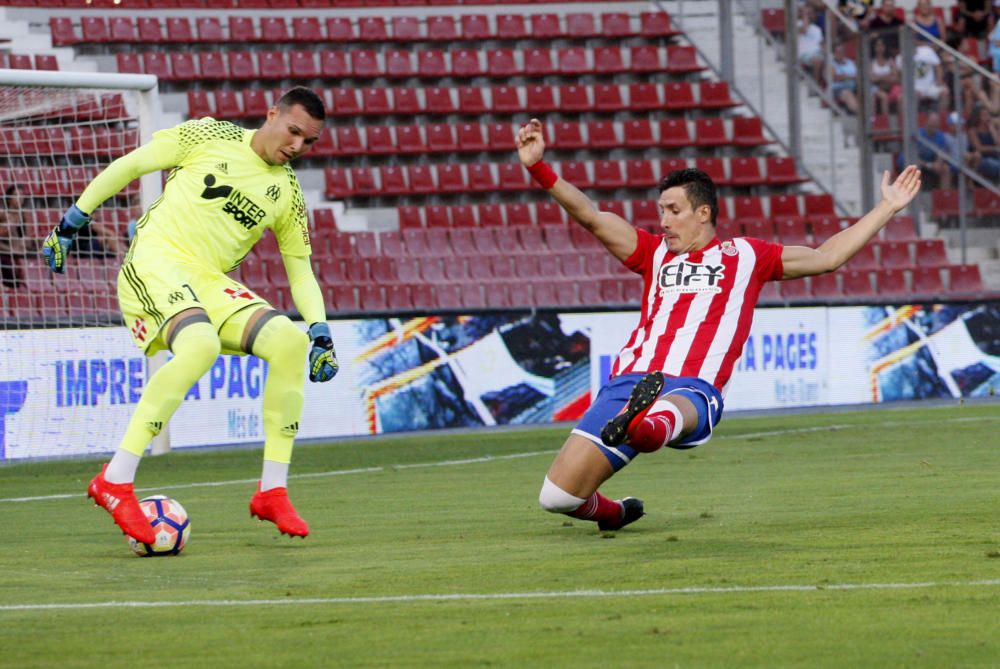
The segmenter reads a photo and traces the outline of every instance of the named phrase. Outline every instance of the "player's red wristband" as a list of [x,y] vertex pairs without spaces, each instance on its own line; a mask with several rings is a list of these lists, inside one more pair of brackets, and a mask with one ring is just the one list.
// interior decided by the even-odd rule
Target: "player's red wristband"
[[558,179],[558,175],[553,171],[549,165],[542,160],[539,161],[526,168],[535,181],[546,190],[552,188]]

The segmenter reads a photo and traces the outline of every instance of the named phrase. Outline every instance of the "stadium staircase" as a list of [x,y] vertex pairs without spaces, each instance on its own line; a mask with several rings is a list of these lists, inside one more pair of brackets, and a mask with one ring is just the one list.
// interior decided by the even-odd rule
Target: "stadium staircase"
[[[851,222],[835,211],[833,199],[801,174],[726,83],[716,79],[668,14],[650,11],[648,3],[490,4],[402,0],[356,3],[303,0],[171,0],[142,1],[21,0],[8,17],[45,30],[45,55],[59,55],[58,64],[159,75],[166,123],[209,115],[255,126],[283,89],[296,84],[311,86],[325,98],[331,119],[318,145],[297,166],[311,211],[315,265],[331,309],[343,314],[439,309],[525,308],[598,309],[637,305],[639,282],[529,181],[512,148],[515,129],[534,115],[546,122],[547,156],[558,172],[601,203],[644,229],[656,231],[655,186],[671,169],[698,165],[721,184],[719,232],[724,238],[743,234],[790,243],[816,244]],[[912,223],[888,226],[887,235],[838,274],[767,286],[765,304],[809,304],[979,295],[983,287],[976,267],[952,264],[943,240],[916,238]],[[40,123],[16,129],[12,141],[37,170],[64,170],[66,186],[57,193],[35,192],[34,234],[41,234],[91,174],[125,146],[111,145],[109,136],[59,136]],[[292,309],[274,237],[267,235],[239,270],[244,281],[280,308]],[[47,278],[32,270],[28,289]]]

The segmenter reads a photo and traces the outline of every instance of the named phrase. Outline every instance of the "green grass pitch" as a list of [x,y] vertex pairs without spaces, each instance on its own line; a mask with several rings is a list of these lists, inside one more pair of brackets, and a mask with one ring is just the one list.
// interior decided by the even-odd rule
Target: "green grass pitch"
[[192,540],[179,558],[135,558],[108,516],[84,499],[85,484],[98,468],[98,460],[23,463],[0,468],[0,667],[130,667],[656,667],[1000,667],[1000,411],[994,402],[944,407],[725,419],[712,442],[691,451],[665,451],[641,457],[603,487],[606,495],[644,498],[649,515],[621,532],[601,534],[592,523],[544,513],[535,501],[544,474],[567,427],[414,436],[299,446],[293,463],[292,498],[313,529],[307,540],[280,538],[272,525],[250,520],[247,505],[260,466],[260,451],[247,449],[175,453],[143,461],[139,494],[164,493],[180,500],[192,516]]

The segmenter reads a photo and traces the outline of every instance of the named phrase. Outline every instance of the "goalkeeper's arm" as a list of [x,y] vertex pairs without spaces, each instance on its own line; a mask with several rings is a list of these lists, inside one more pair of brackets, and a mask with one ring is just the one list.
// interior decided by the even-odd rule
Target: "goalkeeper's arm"
[[283,256],[282,257],[288,278],[293,300],[297,309],[305,321],[310,324],[309,333],[311,344],[309,356],[310,380],[316,382],[328,381],[335,376],[339,368],[329,326],[326,322],[326,313],[322,292],[315,278],[308,256]]
[[44,240],[42,250],[46,262],[53,271],[61,273],[64,268],[66,256],[77,233],[90,222],[91,214],[106,200],[121,191],[132,181],[146,174],[176,166],[176,148],[173,142],[165,138],[155,139],[116,160],[91,181],[75,204],[71,205],[56,227]]

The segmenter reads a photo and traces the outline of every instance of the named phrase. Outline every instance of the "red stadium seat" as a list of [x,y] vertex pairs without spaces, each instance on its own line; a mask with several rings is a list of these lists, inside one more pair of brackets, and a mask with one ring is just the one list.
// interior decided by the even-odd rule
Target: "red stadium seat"
[[342,155],[362,155],[366,153],[366,149],[362,140],[360,130],[357,126],[347,125],[343,125],[335,128],[336,142],[338,149],[338,153]]
[[609,112],[623,111],[629,108],[624,102],[621,93],[621,87],[616,84],[599,84],[594,86],[594,109],[598,111]]
[[911,274],[913,286],[913,292],[919,296],[938,298],[946,291],[942,280],[943,266],[920,264],[914,268]]
[[767,184],[773,186],[789,185],[808,181],[808,178],[798,174],[794,158],[789,157],[779,156],[769,156],[766,158],[767,172]]
[[362,100],[362,106],[366,114],[386,114],[393,113],[394,109],[389,97],[388,90],[382,87],[366,87],[361,90]]
[[[822,217],[820,218],[810,218],[810,224],[812,229],[814,245],[818,245],[825,241],[841,230],[841,225],[840,220],[834,217]],[[807,203],[808,203],[808,195],[805,196]],[[808,204],[807,204],[807,212],[808,214]]]
[[464,114],[471,115],[476,115],[485,114],[488,110],[483,93],[482,87],[478,86],[463,86],[458,88],[458,99],[459,111]]
[[341,199],[350,195],[352,191],[348,182],[347,172],[343,168],[329,167],[324,170],[324,178],[325,182],[324,191],[326,196],[331,199]]
[[334,79],[346,78],[351,76],[350,66],[348,62],[347,53],[343,51],[321,50],[319,54],[320,71],[323,78]]
[[[228,18],[229,36],[229,41],[237,43],[246,44],[257,40],[256,29],[253,18],[246,16],[231,16]],[[168,37],[170,34],[170,18],[168,18],[167,27]]]
[[491,108],[494,112],[507,113],[518,113],[523,112],[524,106],[521,102],[517,87],[511,86],[495,86],[491,88]]
[[600,74],[613,74],[626,71],[629,69],[625,66],[620,47],[616,46],[607,46],[605,47],[596,47],[593,52],[594,56],[594,65],[593,72]]
[[775,224],[779,224],[783,221],[791,221],[804,226],[805,220],[801,214],[798,197],[793,194],[781,194],[768,197],[769,213],[770,217]]
[[508,78],[516,76],[521,73],[521,68],[519,68],[515,60],[513,50],[506,48],[496,49],[487,51],[487,71],[489,76],[497,78]]
[[632,148],[641,148],[654,147],[658,145],[657,141],[653,136],[653,126],[649,119],[643,118],[625,121],[623,129],[625,146]]
[[467,191],[467,184],[464,171],[461,164],[448,163],[436,165],[439,191],[446,193],[461,193]]
[[587,123],[588,142],[591,147],[599,149],[608,149],[617,148],[620,144],[615,131],[614,123],[610,121],[592,121]]
[[420,130],[417,125],[404,125],[402,126],[397,126],[395,130],[397,151],[401,153],[408,153],[416,154],[425,152],[427,147]]
[[103,16],[83,16],[81,19],[81,26],[82,42],[91,43],[105,43],[109,41],[109,32],[106,20]]
[[491,149],[498,150],[509,150],[515,146],[516,128],[508,122],[490,124],[487,128],[488,143]]
[[585,189],[593,186],[593,181],[588,171],[585,163],[581,161],[570,160],[561,162],[558,172],[563,179],[581,189]]
[[221,89],[215,93],[215,106],[217,117],[226,119],[239,118],[243,116],[243,109],[240,101],[240,97],[236,91]]
[[355,77],[364,78],[375,78],[381,76],[382,72],[378,62],[377,56],[375,50],[363,49],[357,49],[350,52],[351,71]]
[[472,163],[468,165],[468,187],[470,192],[492,192],[498,190],[498,184],[492,173],[491,165],[488,163]]
[[761,23],[764,29],[773,35],[781,35],[785,33],[785,15],[784,8],[769,8],[761,10]]
[[166,52],[144,52],[142,55],[143,71],[148,74],[153,74],[161,79],[170,80],[172,77],[169,66],[169,57]]
[[195,17],[195,26],[198,41],[216,44],[221,44],[228,41],[228,36],[224,33],[220,19],[214,16],[212,17]]
[[228,51],[228,56],[230,76],[234,79],[248,80],[257,78],[258,73],[256,64],[251,51]]
[[476,49],[460,49],[451,52],[452,68],[452,74],[456,77],[468,78],[482,76],[486,75],[486,70],[484,69],[480,60],[480,51]]
[[327,39],[332,42],[352,42],[357,40],[356,34],[352,23],[350,19],[346,17],[331,17],[326,19],[326,27]]
[[734,186],[750,186],[759,185],[765,183],[765,179],[761,173],[759,163],[757,158],[749,157],[735,157],[730,160],[730,172],[729,183]]
[[611,13],[602,13],[601,18],[601,29],[595,36],[599,35],[608,38],[616,38],[629,37],[636,34],[631,25],[631,18],[627,12],[613,12]]
[[[389,126],[377,125],[369,126],[365,130],[367,151],[368,154],[391,154],[396,152],[396,145]],[[383,182],[385,174],[385,168],[383,168]]]
[[738,146],[744,147],[748,147],[764,145],[773,143],[763,136],[763,129],[760,117],[735,117],[733,120],[733,143]]
[[188,118],[201,118],[207,116],[213,116],[214,109],[207,92],[198,90],[189,89],[187,92],[188,110]]
[[[660,146],[667,148],[685,148],[691,146],[693,142],[686,120],[682,118],[669,118],[659,121]],[[724,126],[721,129],[723,133],[722,138],[724,141]]]
[[457,129],[457,135],[458,149],[462,151],[472,152],[485,151],[489,149],[489,145],[484,138],[482,130],[482,126],[477,123],[461,123]]
[[944,241],[943,239],[924,239],[915,242],[915,253],[916,263],[918,266],[929,265],[944,265],[949,263]]
[[323,29],[318,16],[299,16],[292,18],[292,33],[294,41],[299,44],[306,43],[314,43],[324,41]]
[[444,205],[432,205],[425,208],[425,217],[428,228],[448,228],[452,226],[451,213],[451,208]]
[[636,226],[646,230],[655,230],[659,224],[660,216],[656,202],[650,199],[644,199],[640,200],[632,200],[631,204],[632,216],[631,222]]
[[402,206],[397,209],[399,216],[399,225],[400,229],[409,228],[418,228],[423,227],[422,208],[416,206],[409,205]]
[[983,291],[982,281],[979,266],[975,264],[969,264],[967,265],[954,265],[949,268],[950,284],[950,291],[954,293],[979,293]]
[[371,196],[379,194],[380,190],[375,180],[375,174],[372,168],[366,167],[355,167],[350,170],[351,176],[352,194],[359,196]]
[[726,133],[725,124],[721,118],[708,117],[695,119],[695,129],[694,144],[700,147],[713,147],[722,146],[730,143]]
[[884,242],[878,245],[881,266],[887,268],[908,268],[912,266],[912,262],[910,252],[910,244],[902,242]]
[[668,13],[662,12],[644,12],[640,13],[640,35],[644,37],[650,38],[671,37],[680,33],[673,28]]
[[[72,46],[76,44],[80,41],[73,24],[72,19],[63,17],[50,17],[49,23],[52,40],[52,46],[56,47],[65,46]],[[144,39],[142,41],[152,41]],[[157,20],[157,26],[159,25]]]
[[501,227],[504,225],[503,212],[501,205],[497,204],[481,204],[477,206],[477,216],[480,227]]
[[312,79],[320,77],[320,70],[317,63],[314,50],[310,49],[303,49],[290,51],[290,73],[292,78],[301,79]]
[[786,218],[777,220],[778,236],[782,244],[786,245],[803,246],[809,246],[809,241],[808,234],[805,222],[802,218]]
[[408,181],[411,192],[418,194],[430,194],[436,192],[437,188],[434,178],[431,166],[427,165],[410,165],[408,168]]
[[488,16],[480,14],[473,14],[460,16],[460,26],[461,34],[459,39],[471,41],[485,41],[493,38],[493,34],[490,26]]
[[258,51],[258,70],[261,78],[268,79],[287,79],[290,75],[290,70],[283,51]]
[[193,54],[187,51],[174,51],[170,52],[171,72],[171,76],[173,80],[182,81],[195,81],[198,77]]
[[262,16],[260,19],[260,25],[261,39],[266,42],[286,42],[290,41],[290,33],[288,25],[283,16]]
[[602,32],[598,29],[594,14],[589,12],[573,12],[565,14],[566,27],[565,36],[575,39],[594,37],[601,36]]
[[139,41],[138,33],[135,26],[130,18],[121,16],[111,16],[108,20],[108,40],[112,42],[135,43]]
[[563,150],[570,150],[583,149],[587,147],[587,142],[583,137],[581,124],[577,122],[559,121],[554,124],[551,129],[553,135],[552,146]]
[[394,78],[408,78],[414,76],[416,72],[411,59],[411,52],[407,50],[395,49],[389,49],[384,52],[385,72],[386,76]]
[[804,199],[805,214],[809,217],[835,217],[836,215],[833,198],[829,193],[823,193],[821,194],[805,194]]
[[730,181],[726,171],[726,162],[724,159],[715,157],[701,157],[695,159],[695,163],[694,167],[706,173],[713,181],[717,185],[729,185]]
[[695,101],[692,84],[685,82],[672,82],[665,85],[663,108],[672,111],[685,111],[698,108],[699,104]]
[[563,36],[563,31],[560,24],[559,15],[552,13],[533,14],[530,19],[531,23],[531,37],[536,40],[557,38]]
[[392,39],[396,42],[409,42],[420,41],[424,39],[421,27],[421,22],[417,16],[393,16],[391,20],[392,24]]
[[593,106],[590,100],[587,86],[572,84],[559,85],[559,109],[564,112],[581,112],[590,110]]
[[332,105],[328,112],[336,116],[358,116],[362,114],[362,105],[359,103],[356,89],[352,88],[335,88],[330,91]]
[[876,293],[880,295],[891,295],[895,296],[906,295],[909,293],[904,270],[900,268],[884,268],[875,271]]
[[805,278],[801,278],[791,280],[781,281],[780,286],[781,297],[786,301],[793,302],[799,302],[808,300],[811,296],[810,283],[809,279]]
[[500,191],[508,191],[527,190],[533,187],[530,182],[529,184],[527,171],[518,163],[498,163]]
[[524,16],[519,14],[515,15],[502,14],[496,16],[496,38],[502,40],[518,40],[528,38],[528,33]]
[[427,36],[430,41],[451,42],[458,40],[459,38],[458,28],[454,16],[448,15],[436,15],[427,17]]
[[732,99],[728,83],[724,81],[703,81],[699,83],[700,100],[698,106],[702,109],[724,109],[737,106],[741,104]]
[[874,269],[878,267],[878,262],[875,253],[875,246],[871,243],[861,248],[851,259],[847,265],[849,269],[862,270]]
[[811,277],[811,293],[814,297],[827,300],[832,299],[838,299],[843,297],[843,293],[840,288],[839,281],[840,276],[836,273],[827,273]]
[[630,62],[629,71],[639,73],[652,73],[664,71],[659,46],[647,45],[645,46],[633,46],[629,48],[630,58]]
[[940,218],[955,218],[959,216],[961,208],[959,200],[959,194],[957,189],[937,189],[931,191],[931,207],[933,215]]
[[535,47],[523,51],[524,65],[524,74],[528,76],[542,76],[559,73],[553,60],[551,51],[547,48],[539,48]]
[[425,108],[428,113],[441,114],[455,113],[457,108],[451,95],[451,89],[444,87],[429,87],[424,90]]
[[667,45],[667,64],[666,71],[675,74],[685,74],[698,72],[706,68],[697,63],[697,55],[693,46],[671,45]]
[[656,84],[646,83],[634,83],[628,85],[629,97],[629,106],[634,110],[655,110],[663,108],[663,103],[660,96],[659,88]]
[[621,164],[615,160],[599,160],[594,162],[594,184],[597,188],[614,189],[624,187],[626,184],[625,176],[622,172]]
[[526,91],[527,109],[531,110],[531,113],[555,111],[560,108],[555,98],[555,91],[551,86],[534,84],[526,87]]
[[385,42],[389,41],[388,32],[385,20],[382,16],[367,16],[358,19],[358,38],[360,41],[379,42]]

